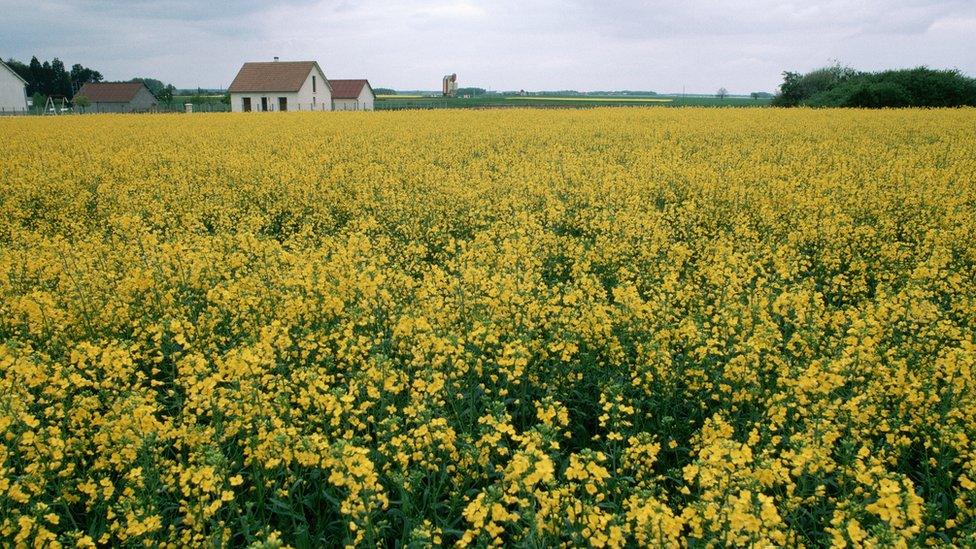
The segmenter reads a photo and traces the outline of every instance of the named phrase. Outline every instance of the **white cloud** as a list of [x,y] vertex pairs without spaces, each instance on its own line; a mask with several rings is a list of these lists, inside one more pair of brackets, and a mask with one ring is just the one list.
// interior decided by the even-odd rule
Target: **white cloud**
[[484,8],[465,2],[458,2],[446,4],[437,4],[425,7],[421,7],[416,13],[421,16],[442,19],[475,19],[485,16],[487,13]]

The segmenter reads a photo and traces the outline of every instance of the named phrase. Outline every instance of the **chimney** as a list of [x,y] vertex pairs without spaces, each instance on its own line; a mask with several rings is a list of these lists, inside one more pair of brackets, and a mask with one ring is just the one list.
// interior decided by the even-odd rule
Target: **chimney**
[[279,57],[278,56],[274,56],[274,62],[278,62],[279,61]]

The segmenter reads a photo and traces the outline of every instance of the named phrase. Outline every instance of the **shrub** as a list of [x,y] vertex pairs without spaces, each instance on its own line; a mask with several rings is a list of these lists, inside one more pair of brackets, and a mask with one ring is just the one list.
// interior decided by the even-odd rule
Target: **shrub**
[[780,92],[774,99],[773,104],[779,106],[844,107],[876,108],[897,107],[943,107],[976,106],[976,81],[955,70],[938,70],[922,67],[873,73],[857,72],[850,68],[834,65],[803,75],[786,71]]

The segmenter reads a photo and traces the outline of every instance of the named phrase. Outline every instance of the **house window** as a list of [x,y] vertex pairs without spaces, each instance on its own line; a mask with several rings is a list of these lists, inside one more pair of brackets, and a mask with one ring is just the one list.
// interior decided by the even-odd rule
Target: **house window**
[[268,98],[266,97],[262,97],[261,100],[261,111],[264,112],[268,111]]
[[312,83],[313,93],[316,93],[316,77],[314,74],[312,77]]
[[242,111],[245,112],[251,112],[252,108],[251,102],[251,98],[249,97],[245,97],[243,98],[242,99]]
[[279,97],[278,100],[278,110],[282,112],[288,111],[287,110],[287,98],[285,97]]

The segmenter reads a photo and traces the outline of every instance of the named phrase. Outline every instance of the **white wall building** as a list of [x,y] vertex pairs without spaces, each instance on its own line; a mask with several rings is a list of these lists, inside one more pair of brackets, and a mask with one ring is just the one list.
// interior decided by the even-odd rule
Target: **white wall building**
[[270,111],[328,111],[333,110],[331,87],[318,63],[313,61],[281,62],[276,60],[272,62],[250,62],[244,64],[228,89],[233,112]]
[[374,110],[375,94],[367,79],[357,79],[343,80],[331,79],[330,84],[332,89],[334,109],[339,111],[348,110],[366,110],[370,111]]
[[0,112],[22,112],[27,110],[26,81],[0,60]]

